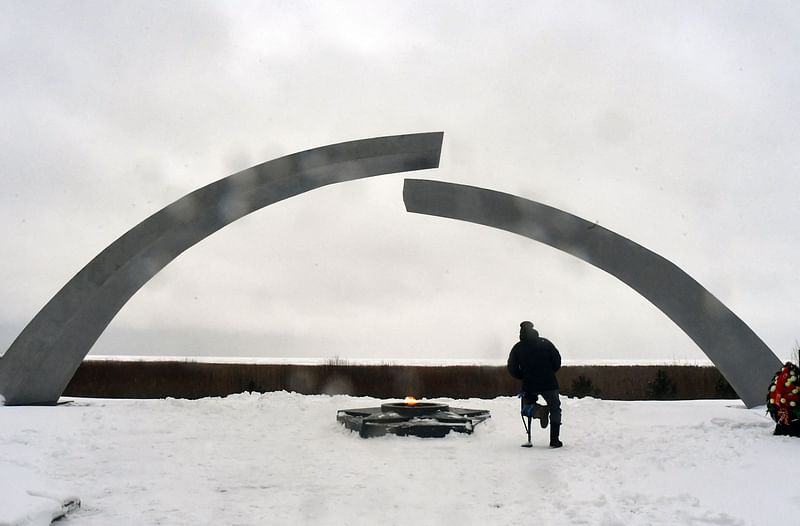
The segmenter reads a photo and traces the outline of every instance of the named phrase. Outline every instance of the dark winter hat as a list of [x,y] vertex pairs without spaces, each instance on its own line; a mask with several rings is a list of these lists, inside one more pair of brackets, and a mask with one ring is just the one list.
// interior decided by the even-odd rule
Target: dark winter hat
[[520,328],[523,329],[533,329],[534,327],[533,323],[530,321],[524,321],[520,323]]

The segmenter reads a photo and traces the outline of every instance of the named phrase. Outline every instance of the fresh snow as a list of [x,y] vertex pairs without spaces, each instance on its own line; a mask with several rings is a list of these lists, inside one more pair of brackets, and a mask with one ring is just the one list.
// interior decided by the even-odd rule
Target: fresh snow
[[493,418],[477,426],[474,435],[452,434],[440,440],[390,436],[364,440],[335,421],[337,409],[378,406],[382,400],[344,396],[311,396],[280,392],[190,400],[124,400],[74,399],[70,404],[48,407],[0,407],[0,525],[45,525],[77,496],[82,506],[68,514],[61,524],[92,525],[304,524],[323,525],[411,524],[676,525],[744,525],[789,524],[800,514],[800,491],[793,477],[800,471],[800,438],[772,436],[773,424],[762,407],[748,410],[739,401],[611,401],[564,398],[563,449],[547,448],[547,431],[534,426],[533,449],[520,448],[525,438],[517,398],[455,400],[435,399],[459,407],[490,409]]
[[52,520],[64,515],[78,506],[79,502],[77,498],[62,490],[53,490],[49,484],[40,479],[28,466],[22,466],[15,464],[13,456],[6,449],[4,440],[3,458],[0,462],[0,516],[0,525],[30,525],[49,524]]
[[[218,364],[265,364],[312,365],[332,365],[338,362],[344,365],[381,365],[404,366],[428,366],[432,367],[453,366],[506,366],[506,358],[496,359],[384,359],[369,358],[341,359],[335,357],[300,358],[294,357],[250,357],[228,356],[207,356],[203,357],[191,356],[102,355],[90,355],[86,356],[85,361],[101,362],[105,361],[124,362],[172,362]],[[575,366],[695,366],[710,367],[714,365],[708,360],[641,360],[604,359],[578,360],[563,359],[562,365]]]

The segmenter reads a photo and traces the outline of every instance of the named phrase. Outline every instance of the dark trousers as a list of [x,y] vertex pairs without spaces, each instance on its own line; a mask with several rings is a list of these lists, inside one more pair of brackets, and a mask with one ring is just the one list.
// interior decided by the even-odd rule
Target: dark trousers
[[533,404],[537,399],[540,394],[543,397],[549,409],[549,418],[552,425],[561,425],[561,405],[559,397],[559,389],[554,390],[540,391],[531,393],[525,392],[524,404]]
[[796,421],[787,425],[785,424],[777,424],[775,430],[773,434],[787,436],[800,437],[800,421]]

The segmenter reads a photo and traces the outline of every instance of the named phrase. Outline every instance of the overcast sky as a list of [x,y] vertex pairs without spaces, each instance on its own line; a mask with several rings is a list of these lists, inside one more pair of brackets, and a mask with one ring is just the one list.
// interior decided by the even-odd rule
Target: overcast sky
[[704,360],[706,355],[663,314],[623,283],[578,259],[522,237],[478,225],[405,213],[402,201],[403,177],[425,177],[504,191],[554,206],[605,226],[673,261],[739,315],[783,359],[790,358],[799,338],[800,248],[800,8],[793,2],[332,2],[31,2],[0,2],[0,227],[3,249],[0,264],[0,354],[60,287],[110,243],[151,214],[193,190],[252,165],[290,153],[347,140],[424,131],[445,131],[440,169],[384,176],[319,189],[265,208],[225,228],[181,255],[135,295],[107,329],[90,354],[207,355],[307,358],[438,359],[503,360],[517,337],[519,320],[530,319],[571,360]]

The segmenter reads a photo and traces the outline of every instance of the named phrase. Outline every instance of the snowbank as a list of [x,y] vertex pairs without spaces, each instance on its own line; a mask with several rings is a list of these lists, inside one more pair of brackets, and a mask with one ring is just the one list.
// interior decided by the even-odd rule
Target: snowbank
[[[213,356],[113,355],[100,355],[88,354],[84,361],[155,362],[171,362],[229,364],[275,364],[298,365],[329,365],[339,363],[349,365],[404,365],[437,367],[458,365],[471,366],[506,366],[506,359],[449,359],[367,358],[352,358],[340,359],[333,357],[259,357]],[[656,366],[714,366],[710,360],[646,360],[642,359],[636,360],[608,359],[576,360],[564,359],[562,365],[575,366],[635,366],[639,365]]]
[[48,525],[55,519],[63,516],[70,511],[77,509],[80,503],[78,498],[68,493],[52,488],[52,484],[45,483],[41,478],[33,474],[30,470],[10,463],[6,461],[0,461],[0,508],[0,526],[33,526]]

